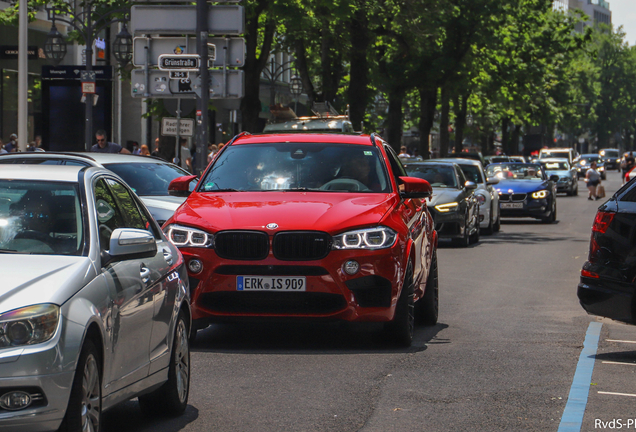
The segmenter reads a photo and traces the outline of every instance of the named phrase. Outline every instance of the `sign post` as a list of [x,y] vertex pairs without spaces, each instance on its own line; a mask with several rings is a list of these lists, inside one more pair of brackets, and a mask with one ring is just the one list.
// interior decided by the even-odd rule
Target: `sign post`
[[[194,173],[198,175],[204,171],[207,164],[208,126],[209,84],[208,57],[208,35],[210,29],[208,23],[208,7],[207,0],[196,0],[196,11],[197,17],[196,24],[197,46],[197,51],[200,57],[201,67],[200,66],[201,89],[201,95],[197,99],[197,114],[202,113],[197,118],[197,131],[195,165],[193,168]],[[243,27],[244,15],[240,20],[239,27]],[[211,18],[215,18],[214,14]]]

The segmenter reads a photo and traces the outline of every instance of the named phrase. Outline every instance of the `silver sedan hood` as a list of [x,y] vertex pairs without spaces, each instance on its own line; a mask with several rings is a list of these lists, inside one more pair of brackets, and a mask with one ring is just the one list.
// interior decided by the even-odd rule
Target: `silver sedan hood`
[[2,275],[2,282],[0,286],[0,313],[31,305],[45,303],[62,304],[78,291],[90,280],[95,277],[95,269],[89,258],[80,256],[1,254],[0,259],[0,271]]

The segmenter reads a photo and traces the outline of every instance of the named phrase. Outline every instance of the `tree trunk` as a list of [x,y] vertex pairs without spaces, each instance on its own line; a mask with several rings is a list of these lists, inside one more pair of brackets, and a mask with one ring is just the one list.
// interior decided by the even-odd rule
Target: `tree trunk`
[[509,131],[510,119],[507,115],[502,118],[502,149],[506,155],[512,155],[511,148],[510,150]]
[[402,106],[405,93],[404,88],[391,88],[388,93],[389,99],[389,109],[387,121],[387,142],[399,153],[402,139],[403,117]]
[[509,155],[515,155],[520,154],[519,149],[519,142],[521,129],[521,125],[517,124],[516,124],[512,133],[511,138],[511,144],[510,146],[511,150],[511,154]]
[[467,106],[468,94],[462,95],[456,97],[454,106],[456,119],[455,124],[455,152],[457,153],[462,152],[463,148],[464,130],[466,124]]
[[368,71],[369,67],[367,59],[367,55],[371,41],[368,30],[368,21],[365,8],[359,8],[355,13],[350,22],[351,45],[352,43],[350,58],[350,82],[347,96],[349,101],[350,119],[355,130],[363,130],[363,122],[367,106],[370,101],[369,80]]
[[440,131],[440,157],[446,157],[448,154],[450,141],[449,124],[450,102],[449,91],[443,86],[441,93],[441,108]]
[[435,109],[436,108],[438,92],[437,89],[432,90],[421,88],[418,89],[420,100],[420,116],[418,125],[420,136],[419,152],[423,159],[430,159],[431,149],[429,144],[430,142],[430,132],[433,126]]

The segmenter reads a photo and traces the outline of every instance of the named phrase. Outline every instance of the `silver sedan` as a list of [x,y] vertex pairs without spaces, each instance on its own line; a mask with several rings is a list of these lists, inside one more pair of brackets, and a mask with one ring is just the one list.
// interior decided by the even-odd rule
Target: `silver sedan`
[[138,396],[142,411],[178,415],[184,412],[188,401],[190,368],[188,334],[190,325],[189,286],[183,258],[178,250],[164,235],[142,202],[118,176],[103,168],[72,166],[23,166],[4,166],[0,172],[0,270],[3,279],[0,294],[0,430],[83,430],[100,431],[101,411]]

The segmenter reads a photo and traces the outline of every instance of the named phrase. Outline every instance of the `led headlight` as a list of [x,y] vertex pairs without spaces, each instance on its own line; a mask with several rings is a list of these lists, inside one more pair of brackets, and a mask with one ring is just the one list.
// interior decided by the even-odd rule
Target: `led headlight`
[[479,204],[481,205],[485,204],[486,198],[484,195],[480,194],[476,194],[475,196]]
[[201,230],[189,227],[173,224],[164,227],[164,231],[171,242],[178,247],[213,247],[214,243],[214,239],[213,235]]
[[371,250],[382,249],[391,247],[395,244],[397,237],[397,233],[391,229],[387,227],[380,226],[380,227],[371,228],[349,231],[333,237],[332,249],[367,249]]
[[451,203],[436,205],[435,208],[436,210],[442,213],[453,211],[456,211],[459,205],[456,201]]
[[31,345],[45,342],[53,337],[58,325],[60,313],[59,306],[51,304],[40,304],[14,310],[0,314],[0,348],[15,346]]
[[540,190],[542,191],[538,191],[531,194],[532,198],[537,199],[542,199],[547,197],[548,193],[548,191],[546,190]]
[[598,166],[598,171],[604,171],[604,166],[600,166],[599,168]]

